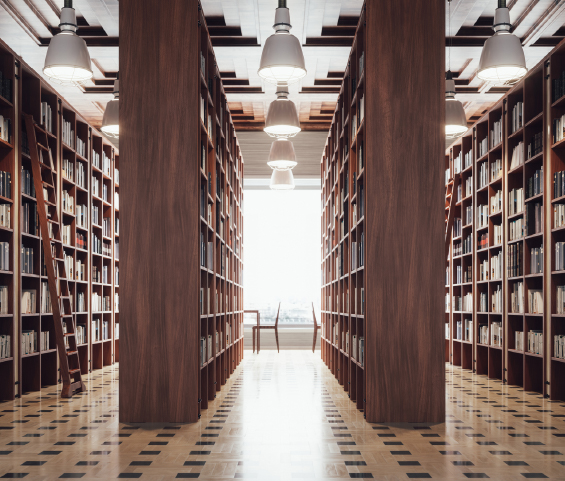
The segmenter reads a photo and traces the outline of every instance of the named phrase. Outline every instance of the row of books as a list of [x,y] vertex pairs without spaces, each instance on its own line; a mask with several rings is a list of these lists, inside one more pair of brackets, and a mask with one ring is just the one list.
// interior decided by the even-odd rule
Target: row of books
[[355,360],[359,362],[364,367],[364,337],[362,336],[352,335],[352,348],[351,357]]
[[21,304],[21,314],[37,314],[37,309],[36,298],[37,298],[35,289],[22,289]]
[[558,198],[564,196],[565,194],[565,171],[559,171],[554,174],[554,198]]
[[515,169],[524,164],[524,145],[522,141],[521,141],[513,148],[510,167],[510,171]]
[[493,148],[502,142],[502,133],[503,135],[502,126],[502,118],[501,118],[497,121],[493,122],[493,127],[490,132],[490,148],[492,149]]
[[9,242],[5,241],[0,241],[0,271],[11,271],[10,256],[10,249]]
[[31,197],[35,198],[36,196],[35,188],[32,175],[30,171],[24,166],[22,166],[21,173],[21,179],[22,193]]
[[21,261],[20,259],[22,269],[22,273],[29,274],[34,274],[34,249],[29,247],[22,246],[21,249]]
[[74,164],[71,160],[67,159],[64,158],[62,162],[62,176],[71,182],[74,181]]
[[510,294],[510,313],[525,313],[524,306],[524,285],[522,281],[518,282],[514,282],[512,286],[512,291]]
[[544,217],[543,208],[543,204],[540,202],[526,204],[525,229],[524,227],[525,235],[529,236],[542,232],[544,223],[543,221]]
[[12,132],[11,119],[0,114],[0,139],[8,143],[12,143]]
[[563,71],[558,77],[552,80],[552,103],[560,99],[565,93],[565,71]]
[[555,228],[557,228],[565,226],[565,204],[554,204],[553,207],[553,221],[554,219],[553,226]]
[[105,320],[102,322],[100,318],[96,318],[91,321],[91,328],[92,342],[97,342],[106,340],[110,339],[110,325],[109,321]]
[[100,183],[99,179],[95,176],[92,176],[92,194],[95,198],[96,197],[100,198]]
[[491,311],[489,312],[496,313],[502,313],[503,305],[503,303],[502,290],[500,285],[498,285],[496,289],[493,292],[491,296]]
[[488,137],[486,135],[485,138],[478,142],[478,158],[480,158],[487,154],[489,149],[488,141]]
[[514,188],[509,192],[509,196],[508,215],[510,216],[518,214],[523,212],[524,208],[524,195],[523,188],[517,188],[519,189]]
[[470,149],[469,151],[465,153],[464,158],[464,169],[466,169],[472,166],[473,160],[473,149]]
[[528,180],[526,184],[526,198],[529,199],[529,198],[543,193],[543,185],[544,181],[543,172],[543,166],[541,166],[539,170],[538,168]]
[[511,128],[511,134],[523,127],[524,117],[524,106],[523,102],[517,102],[512,109]]
[[63,190],[62,193],[62,210],[72,215],[76,214],[75,213],[74,196],[67,191],[68,190]]
[[480,250],[484,249],[489,247],[489,234],[485,232],[482,232],[484,233],[478,234],[478,238],[477,249]]
[[490,167],[491,174],[490,177],[491,182],[492,182],[501,178],[502,176],[502,159],[495,159],[497,160],[491,162]]
[[68,120],[63,119],[62,126],[62,142],[71,148],[74,149],[75,143],[75,133],[72,124]]
[[557,334],[559,335],[554,335],[554,357],[557,358],[561,359],[565,359],[565,335],[563,335]]
[[503,230],[502,225],[493,224],[493,246],[502,245]]
[[200,365],[201,367],[213,357],[212,344],[212,335],[208,334],[207,338],[202,336],[200,339]]
[[490,214],[494,214],[498,213],[502,211],[502,203],[503,195],[502,190],[498,190],[490,199]]
[[472,196],[473,190],[473,178],[474,177],[470,176],[465,179],[465,198]]
[[479,327],[478,337],[478,341],[477,342],[481,344],[487,345],[489,344],[488,331],[488,325],[484,324],[480,324]]
[[21,339],[21,354],[26,355],[38,352],[37,331],[31,330],[22,330]]
[[479,182],[478,189],[480,189],[484,187],[489,184],[488,162],[481,162],[480,166],[479,167]]
[[53,125],[52,120],[53,118],[51,105],[46,102],[41,102],[41,124],[45,129],[48,132],[53,134]]
[[12,80],[8,77],[0,70],[0,96],[12,103],[12,91],[13,93],[12,84]]
[[543,141],[542,132],[537,132],[539,133],[534,134],[531,139],[528,145],[527,158],[530,159],[535,156],[539,154],[543,151]]
[[472,224],[473,218],[473,209],[472,205],[468,205],[470,206],[466,206],[465,211],[465,218],[464,216],[465,222],[464,226],[470,225]]
[[484,313],[489,312],[488,309],[488,293],[486,292],[480,292],[479,295],[479,312]]
[[565,242],[556,242],[555,245],[555,270],[557,271],[561,271],[565,270]]
[[472,235],[470,232],[464,239],[462,243],[462,246],[463,254],[467,254],[472,252]]
[[0,314],[8,314],[9,312],[8,287],[6,286],[0,286]]
[[520,239],[524,236],[524,223],[522,218],[520,218],[509,222],[509,241],[512,241]]
[[11,336],[9,335],[4,334],[0,334],[0,359],[5,359],[11,357],[12,357],[11,352]]
[[503,339],[503,330],[501,321],[496,321],[491,323],[490,328],[490,345],[493,346],[502,347]]
[[479,229],[484,227],[488,227],[489,209],[488,205],[485,205],[479,204],[477,208],[477,224],[478,222],[477,228]]
[[11,174],[10,172],[0,171],[0,196],[10,199],[11,199]]
[[37,236],[39,235],[39,227],[37,211],[37,206],[35,202],[27,202],[23,201],[22,204],[22,232],[32,235]]
[[102,296],[95,292],[92,292],[92,310],[95,312],[106,312],[111,311],[112,307],[111,305],[110,296]]
[[539,289],[528,289],[528,313],[533,314],[543,314],[543,290]]
[[530,249],[530,274],[543,274],[543,265],[544,259],[543,250],[543,246]]
[[76,141],[76,153],[84,158],[86,158],[86,142],[84,142],[81,138],[77,136]]
[[[529,353],[540,355],[544,355],[544,348],[543,331],[539,330],[532,330],[528,332],[527,340],[528,342],[527,347]],[[523,341],[521,350],[523,350]],[[521,333],[523,338],[523,331],[522,333]]]
[[359,242],[351,242],[351,269],[354,270],[364,266],[364,233],[361,233]]
[[458,319],[456,326],[456,340],[461,340],[465,341],[472,342],[473,338],[473,321],[470,319],[465,319],[464,322]]
[[41,284],[40,311],[42,313],[52,313],[52,306],[50,292],[48,287],[48,283],[43,281]]

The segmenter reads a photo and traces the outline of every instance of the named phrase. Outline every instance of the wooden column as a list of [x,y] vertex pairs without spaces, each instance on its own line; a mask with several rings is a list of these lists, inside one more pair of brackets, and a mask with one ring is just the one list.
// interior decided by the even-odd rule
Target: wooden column
[[198,2],[194,0],[143,0],[121,0],[120,5],[120,69],[121,219],[122,225],[120,333],[120,422],[195,422],[198,418],[198,366],[199,280],[199,151],[199,47]]
[[444,353],[444,202],[445,188],[443,180],[444,145],[444,51],[445,13],[443,0],[416,2],[412,0],[368,0],[366,4],[367,31],[366,60],[367,78],[376,80],[366,86],[367,159],[366,166],[366,261],[367,277],[366,294],[366,419],[370,422],[443,422],[445,414]]

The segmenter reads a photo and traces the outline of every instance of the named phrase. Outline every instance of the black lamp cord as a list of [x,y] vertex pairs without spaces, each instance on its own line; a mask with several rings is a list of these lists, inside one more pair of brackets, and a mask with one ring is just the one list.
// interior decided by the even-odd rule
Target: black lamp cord
[[506,0],[498,0],[498,8],[506,8]]
[[72,1],[73,0],[64,0],[64,8],[73,8]]
[[287,0],[279,0],[278,3],[278,8],[287,8],[286,1]]

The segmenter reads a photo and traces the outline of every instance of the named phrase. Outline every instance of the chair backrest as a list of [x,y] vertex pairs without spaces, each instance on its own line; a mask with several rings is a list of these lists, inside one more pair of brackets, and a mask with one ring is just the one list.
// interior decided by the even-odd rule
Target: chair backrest
[[279,303],[276,319],[275,323],[275,327],[279,326],[278,325],[279,318],[280,308],[281,303],[279,301]]
[[314,305],[312,301],[312,309],[313,317],[315,328],[317,328],[317,322],[315,312]]

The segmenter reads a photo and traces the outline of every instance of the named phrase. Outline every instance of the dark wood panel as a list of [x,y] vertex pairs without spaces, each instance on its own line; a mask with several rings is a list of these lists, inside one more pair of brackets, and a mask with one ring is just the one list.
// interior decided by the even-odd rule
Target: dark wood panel
[[198,335],[199,313],[198,285],[199,275],[198,205],[199,199],[199,116],[196,108],[199,104],[199,53],[198,1],[170,0],[165,8],[160,0],[121,0],[120,10],[121,152],[121,217],[122,225],[120,333],[120,422],[195,422],[198,418]]
[[366,16],[366,123],[367,127],[366,204],[366,419],[370,422],[443,422],[445,414],[444,357],[444,236],[443,133],[444,111],[444,1],[420,2],[398,0],[394,2],[368,0]]

